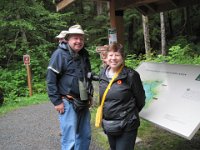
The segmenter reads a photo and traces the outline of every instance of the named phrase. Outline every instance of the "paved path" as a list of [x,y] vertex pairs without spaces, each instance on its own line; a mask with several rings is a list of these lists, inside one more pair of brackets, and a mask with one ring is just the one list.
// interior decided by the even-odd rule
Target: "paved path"
[[[58,120],[57,113],[54,109],[53,105],[49,102],[47,102],[47,103],[25,107],[9,113],[5,115],[0,117],[0,150],[60,150],[60,146],[59,125]],[[102,149],[98,148],[92,141],[90,148],[90,150],[100,150]]]

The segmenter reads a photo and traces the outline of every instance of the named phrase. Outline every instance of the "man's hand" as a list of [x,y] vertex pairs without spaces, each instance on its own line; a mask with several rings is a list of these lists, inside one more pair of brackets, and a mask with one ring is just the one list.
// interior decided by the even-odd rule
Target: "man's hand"
[[65,113],[64,112],[64,103],[62,103],[56,106],[55,107],[56,111],[57,111],[61,114]]

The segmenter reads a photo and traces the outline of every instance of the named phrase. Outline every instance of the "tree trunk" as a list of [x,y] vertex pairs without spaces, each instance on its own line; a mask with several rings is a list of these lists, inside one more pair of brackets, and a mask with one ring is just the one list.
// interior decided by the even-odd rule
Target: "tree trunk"
[[162,12],[160,13],[160,17],[161,31],[161,51],[162,55],[165,55],[163,56],[167,55],[166,46],[166,39],[165,26],[164,13]]
[[173,27],[172,22],[172,17],[171,12],[167,12],[168,28],[169,30],[169,37],[168,35],[169,38],[173,37],[174,33],[173,29],[172,25]]
[[185,22],[185,26],[186,34],[188,35],[192,35],[192,26],[191,28],[192,24],[191,26],[190,13],[190,7],[189,6],[185,8],[184,8]]
[[128,49],[131,51],[133,51],[133,47],[134,43],[133,36],[134,32],[133,25],[134,24],[133,21],[133,19],[130,24],[128,26],[128,37],[127,35],[128,39]]
[[146,16],[142,15],[143,27],[144,40],[145,46],[145,51],[147,58],[149,57],[151,52],[150,45],[150,38],[149,29],[148,16]]
[[97,1],[96,5],[97,3],[97,15],[98,15],[102,14],[103,10],[103,6],[101,1]]

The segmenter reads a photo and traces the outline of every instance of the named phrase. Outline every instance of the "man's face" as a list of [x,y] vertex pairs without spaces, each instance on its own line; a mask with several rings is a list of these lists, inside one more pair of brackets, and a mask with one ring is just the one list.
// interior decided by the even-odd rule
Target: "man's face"
[[84,46],[84,35],[78,34],[74,34],[70,35],[68,39],[68,43],[72,50],[76,52],[79,52]]

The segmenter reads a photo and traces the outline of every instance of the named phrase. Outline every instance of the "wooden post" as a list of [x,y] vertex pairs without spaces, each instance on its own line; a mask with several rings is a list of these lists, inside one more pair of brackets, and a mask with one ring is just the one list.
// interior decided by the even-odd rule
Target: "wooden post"
[[115,11],[115,0],[111,0],[109,1],[110,13],[110,22],[111,28],[116,28],[116,24]]
[[110,3],[109,2],[110,8],[110,22],[111,28],[117,29],[116,30],[117,38],[117,42],[122,43],[120,44],[124,45],[124,25],[123,21],[124,23],[123,18],[123,10],[117,10],[116,12],[115,5],[115,0],[111,0],[109,1]]
[[31,77],[31,72],[30,65],[28,64],[26,64],[27,72],[28,88],[29,88],[29,96],[32,96],[32,90]]
[[117,36],[117,40],[120,44],[124,45],[124,25],[123,14],[123,10],[117,10],[116,12],[115,10],[116,24]]
[[30,61],[30,57],[27,53],[26,55],[23,55],[24,66],[25,65],[26,66],[27,74],[28,85],[29,91],[29,96],[32,96],[32,90],[31,77]]

